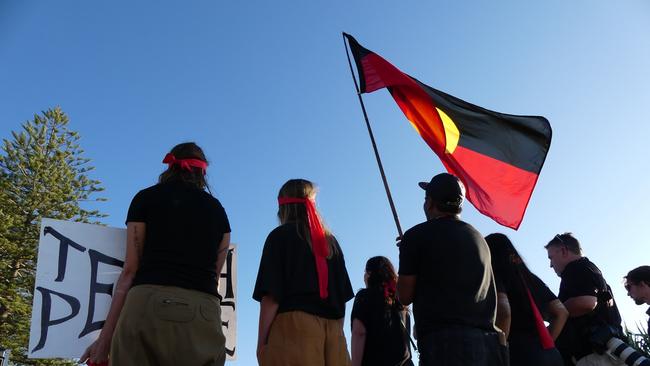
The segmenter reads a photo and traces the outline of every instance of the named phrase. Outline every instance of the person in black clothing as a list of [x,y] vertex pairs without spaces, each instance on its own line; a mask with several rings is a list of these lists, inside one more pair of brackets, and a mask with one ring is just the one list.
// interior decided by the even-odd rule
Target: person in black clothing
[[471,365],[475,366],[504,365],[507,361],[504,338],[502,348],[495,325],[496,305],[496,289],[490,261],[489,249],[482,235],[469,224],[460,220],[459,216],[464,196],[464,187],[457,177],[444,173],[433,177],[429,183],[419,183],[425,191],[424,211],[428,220],[405,232],[400,244],[398,292],[400,302],[405,305],[414,304],[413,308],[420,360],[420,366],[438,365],[449,366]]
[[261,366],[287,365],[340,366],[349,365],[350,360],[343,330],[343,320],[345,313],[345,305],[354,295],[345,265],[343,253],[335,238],[324,225],[315,207],[316,188],[312,183],[303,179],[292,179],[283,184],[278,196],[280,225],[269,234],[265,242],[253,295],[254,299],[260,302],[260,311],[257,356]]
[[[629,271],[625,279],[625,287],[630,297],[634,300],[637,305],[645,304],[650,305],[650,266],[641,266]],[[648,326],[645,332],[650,332],[650,318],[648,320]],[[650,317],[650,307],[649,306],[647,313]]]
[[381,256],[377,256],[369,259],[366,264],[364,278],[366,288],[359,291],[356,295],[351,315],[352,339],[352,366],[412,366],[409,339],[410,320],[407,308],[400,304],[396,297],[396,287],[397,275],[392,264],[388,258]]
[[586,257],[582,256],[582,249],[578,240],[571,233],[557,234],[545,247],[550,261],[550,265],[561,279],[558,297],[563,303],[569,312],[569,318],[565,327],[557,340],[557,346],[567,364],[586,365],[617,365],[618,363],[614,361],[600,349],[594,349],[590,339],[595,329],[606,326],[611,328],[614,334],[622,337],[621,317],[617,307],[610,287],[606,282],[600,270]]
[[208,164],[202,149],[192,142],[176,145],[162,162],[169,166],[159,177],[159,183],[138,192],[131,202],[126,220],[127,228],[126,256],[124,266],[115,287],[109,312],[99,337],[86,351],[81,360],[99,364],[107,360],[110,347],[110,365],[177,365],[182,364],[223,365],[225,361],[225,338],[222,331],[220,301],[217,290],[220,272],[225,260],[230,241],[230,226],[224,209],[218,200],[210,194],[205,175]]
[[[508,237],[500,233],[489,234],[485,239],[490,249],[492,266],[496,282],[498,302],[497,307],[496,325],[505,332],[509,342],[510,366],[563,366],[562,357],[553,342],[559,335],[568,317],[568,312],[564,306],[540,279],[530,271]],[[548,320],[549,324],[548,329],[544,326],[544,320]]]

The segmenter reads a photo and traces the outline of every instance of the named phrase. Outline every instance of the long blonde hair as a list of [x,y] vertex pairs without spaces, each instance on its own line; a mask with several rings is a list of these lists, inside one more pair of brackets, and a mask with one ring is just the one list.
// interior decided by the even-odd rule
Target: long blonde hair
[[[278,213],[278,217],[281,224],[292,223],[296,223],[299,237],[307,241],[311,249],[312,246],[307,211],[304,204],[300,203],[292,203],[279,205]],[[317,192],[315,185],[310,181],[303,179],[290,179],[281,187],[277,198],[293,198],[310,199],[314,200]],[[329,248],[329,252],[328,259],[334,255],[338,254],[336,240],[322,218],[317,209],[317,215],[325,233]]]

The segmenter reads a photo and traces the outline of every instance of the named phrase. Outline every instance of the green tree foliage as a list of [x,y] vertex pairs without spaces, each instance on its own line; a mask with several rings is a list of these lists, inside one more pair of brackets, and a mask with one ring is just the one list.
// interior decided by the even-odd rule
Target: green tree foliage
[[644,330],[644,327],[641,325],[637,325],[637,332],[636,333],[630,330],[626,327],[625,328],[626,343],[631,346],[635,349],[643,354],[646,358],[650,358],[650,337],[648,333],[648,330]]
[[98,223],[97,219],[106,216],[97,211],[81,207],[104,199],[95,197],[96,192],[102,192],[101,182],[91,179],[87,173],[93,169],[79,145],[79,135],[68,128],[68,118],[59,107],[45,111],[23,124],[22,131],[12,133],[11,139],[4,139],[0,158],[0,346],[12,349],[12,363],[30,365],[50,365],[71,364],[70,362],[54,360],[31,360],[26,358],[36,266],[37,251],[41,217],[56,219]]

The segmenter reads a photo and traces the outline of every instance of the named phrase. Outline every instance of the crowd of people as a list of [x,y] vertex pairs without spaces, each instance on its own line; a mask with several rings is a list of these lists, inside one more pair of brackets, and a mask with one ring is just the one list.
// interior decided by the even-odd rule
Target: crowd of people
[[[621,318],[611,290],[598,267],[583,255],[581,243],[570,233],[556,234],[545,246],[552,269],[562,278],[557,297],[528,267],[507,235],[496,233],[484,237],[473,226],[459,219],[466,193],[461,180],[446,172],[418,185],[424,190],[425,221],[407,230],[400,239],[398,271],[387,257],[377,256],[367,260],[364,277],[365,288],[354,294],[346,268],[343,250],[315,207],[316,185],[305,179],[290,179],[278,192],[278,227],[271,231],[265,242],[252,298],[260,303],[257,358],[260,365],[343,366],[413,366],[412,352],[418,350],[420,366],[617,365],[621,362],[591,341],[591,334],[598,328],[607,328],[613,336],[622,337]],[[225,210],[211,193],[204,174],[209,164],[202,150],[192,142],[175,146],[163,161],[169,167],[160,175],[158,184],[140,191],[133,199],[127,215],[127,248],[124,268],[115,286],[108,316],[98,338],[80,358],[90,364],[134,365],[223,365],[225,361],[225,341],[221,325],[218,280],[230,240],[230,227]],[[627,293],[638,304],[650,304],[650,265],[631,270],[625,277]],[[352,299],[350,353],[344,333],[345,305]],[[411,327],[411,304],[414,323]]]

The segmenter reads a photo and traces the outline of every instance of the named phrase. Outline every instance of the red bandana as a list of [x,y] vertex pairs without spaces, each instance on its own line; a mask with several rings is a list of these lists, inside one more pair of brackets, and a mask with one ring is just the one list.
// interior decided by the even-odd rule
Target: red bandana
[[322,225],[318,217],[313,200],[304,198],[295,198],[283,197],[278,199],[279,205],[297,203],[304,203],[306,208],[312,246],[312,250],[315,258],[316,267],[318,278],[319,290],[320,298],[325,300],[328,296],[328,268],[326,259],[329,254],[329,248]]
[[200,168],[204,176],[208,165],[205,161],[198,159],[189,158],[185,159],[177,159],[173,154],[169,153],[165,157],[162,162],[169,165],[170,168],[173,165],[178,165],[183,169],[191,172],[193,167]]

